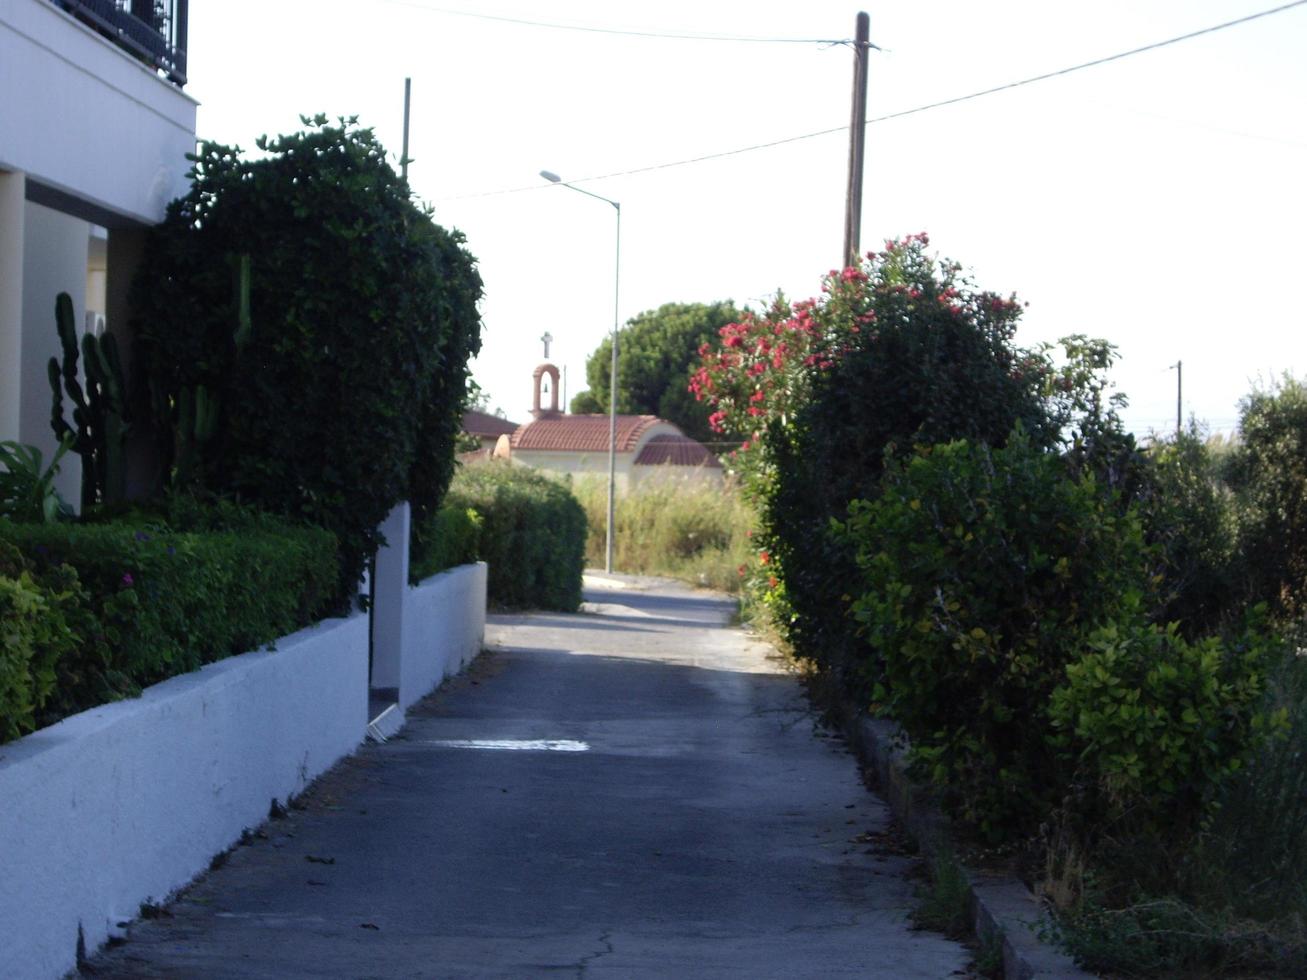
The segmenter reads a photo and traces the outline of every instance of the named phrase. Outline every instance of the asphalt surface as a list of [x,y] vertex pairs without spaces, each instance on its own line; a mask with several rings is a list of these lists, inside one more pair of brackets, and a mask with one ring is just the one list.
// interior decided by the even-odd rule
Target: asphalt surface
[[883,802],[866,790],[843,743],[821,729],[797,682],[765,645],[728,624],[734,605],[723,597],[648,579],[591,579],[583,613],[491,617],[486,651],[469,670],[411,711],[404,731],[384,745],[368,745],[320,779],[284,818],[271,820],[159,914],[131,924],[125,943],[105,951],[84,969],[88,975],[116,978],[220,978],[815,977],[941,978],[964,975],[970,956],[960,945],[910,927],[916,860],[902,851]]

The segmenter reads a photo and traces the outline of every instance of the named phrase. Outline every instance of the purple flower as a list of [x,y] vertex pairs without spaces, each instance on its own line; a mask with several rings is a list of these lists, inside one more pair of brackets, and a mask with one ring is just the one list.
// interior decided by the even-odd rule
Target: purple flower
[[140,542],[144,542],[150,540],[150,536],[143,531],[139,530],[135,532],[135,537],[136,541]]
[[121,581],[123,586],[130,587],[134,585],[134,579],[130,572],[127,572],[123,574]]

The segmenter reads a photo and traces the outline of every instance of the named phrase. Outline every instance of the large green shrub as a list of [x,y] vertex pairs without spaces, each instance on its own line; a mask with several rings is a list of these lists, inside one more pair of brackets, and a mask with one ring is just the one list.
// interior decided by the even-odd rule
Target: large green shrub
[[1067,664],[1065,682],[1052,693],[1049,714],[1058,746],[1073,759],[1080,788],[1077,819],[1108,825],[1126,819],[1136,833],[1184,839],[1204,815],[1224,782],[1241,768],[1257,734],[1266,728],[1267,717],[1259,710],[1265,687],[1266,645],[1253,628],[1237,643],[1226,645],[1214,636],[1190,644],[1173,623],[1165,627],[1136,620],[1103,625],[1086,639],[1084,655]]
[[58,660],[59,681],[47,707],[45,723],[227,656],[253,649],[318,619],[330,601],[338,579],[335,537],[327,531],[270,524],[264,517],[238,531],[176,532],[150,522],[73,525],[0,525],[0,539],[18,547],[37,575],[49,575],[64,565],[76,571],[94,617],[93,634]]
[[1131,509],[1122,513],[1091,479],[1070,480],[1062,460],[1019,437],[1000,450],[961,442],[921,449],[905,463],[890,463],[877,499],[853,504],[843,535],[855,552],[861,578],[848,582],[872,677],[885,681],[875,694],[909,736],[915,760],[945,792],[949,807],[993,837],[1030,829],[1057,802],[1065,781],[1049,737],[1048,702],[1095,629],[1142,608],[1149,585],[1149,558],[1139,520]]
[[79,635],[77,627],[86,623],[85,598],[74,571],[66,566],[51,567],[43,574],[36,572],[11,544],[0,540],[0,743],[13,739],[36,727],[38,716],[54,692],[62,659],[75,655],[81,644],[93,644],[93,636]]
[[1220,466],[1197,429],[1192,427],[1175,438],[1153,445],[1147,455],[1144,492],[1138,495],[1149,537],[1160,546],[1165,578],[1161,607],[1155,618],[1161,623],[1178,622],[1181,633],[1190,639],[1216,631],[1240,610],[1248,595],[1236,554],[1236,500],[1220,474]]
[[1238,442],[1229,463],[1228,476],[1239,501],[1240,515],[1239,547],[1254,596],[1289,614],[1300,614],[1307,606],[1307,386],[1287,375],[1277,384],[1255,390],[1241,402]]
[[147,400],[168,480],[237,496],[276,513],[331,529],[342,544],[340,597],[351,594],[377,541],[377,527],[397,502],[411,496],[420,515],[435,507],[452,472],[453,442],[465,389],[467,358],[479,348],[479,276],[459,234],[439,228],[414,201],[371,132],[346,121],[335,127],[320,116],[303,132],[259,141],[260,157],[245,159],[238,149],[203,142],[195,159],[191,192],[169,206],[166,220],[151,232],[134,295],[139,400]]
[[439,572],[479,560],[480,541],[483,519],[474,509],[454,506],[444,506],[424,517],[415,517],[411,525],[409,582],[414,585]]
[[580,606],[586,542],[586,516],[580,504],[564,483],[526,468],[493,461],[460,468],[453,481],[447,499],[450,506],[474,509],[483,519],[479,554],[488,564],[488,596],[490,600],[508,607],[535,607],[573,612]]

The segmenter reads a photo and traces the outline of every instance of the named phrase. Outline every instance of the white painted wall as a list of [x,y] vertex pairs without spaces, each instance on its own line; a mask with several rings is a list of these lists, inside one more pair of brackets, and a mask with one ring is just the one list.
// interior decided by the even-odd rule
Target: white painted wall
[[18,373],[22,355],[23,296],[22,288],[25,229],[25,176],[20,172],[0,171],[0,440],[16,440],[19,434],[21,411],[21,387]]
[[441,572],[406,590],[399,697],[400,708],[405,709],[435,689],[443,679],[456,673],[480,652],[485,641],[487,566],[483,561]]
[[185,154],[194,150],[196,101],[47,0],[5,0],[0,5],[0,91],[8,93],[0,102],[0,169],[24,171],[29,177],[136,223],[155,223],[162,219],[167,202],[185,193],[188,165]]
[[[51,424],[52,394],[47,375],[49,357],[63,355],[56,328],[55,301],[60,291],[71,295],[78,334],[84,319],[90,232],[90,223],[28,201],[25,207],[25,247],[22,288],[22,318],[21,399],[19,440],[39,448],[47,462],[58,447]],[[55,486],[74,507],[80,500],[80,458],[73,452],[65,456]],[[64,417],[72,425],[72,406],[65,393]],[[84,377],[83,365],[79,363],[79,375]]]
[[149,688],[141,698],[98,707],[0,748],[0,976],[8,980],[51,980],[74,968],[79,925],[89,952],[103,943],[118,922],[135,917],[142,901],[161,901],[206,868],[212,857],[267,818],[271,799],[285,800],[361,743],[367,725],[368,617],[356,615],[346,620],[329,620],[278,641],[275,652],[257,652],[231,658]]

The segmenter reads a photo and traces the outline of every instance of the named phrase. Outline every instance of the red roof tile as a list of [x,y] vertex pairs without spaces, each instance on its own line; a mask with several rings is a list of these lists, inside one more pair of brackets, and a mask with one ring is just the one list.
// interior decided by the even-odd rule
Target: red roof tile
[[475,410],[468,410],[463,413],[462,427],[464,432],[474,436],[483,437],[495,437],[506,434],[510,435],[518,428],[518,424],[491,414]]
[[720,462],[701,443],[687,436],[663,434],[654,436],[642,449],[635,461],[635,465],[666,465],[720,467]]
[[[513,450],[537,450],[571,452],[606,452],[609,447],[610,420],[608,415],[598,414],[562,415],[537,419],[518,428],[512,435],[511,446]],[[653,426],[666,423],[652,415],[618,415],[616,421],[616,448],[618,452],[632,452],[645,432]]]

